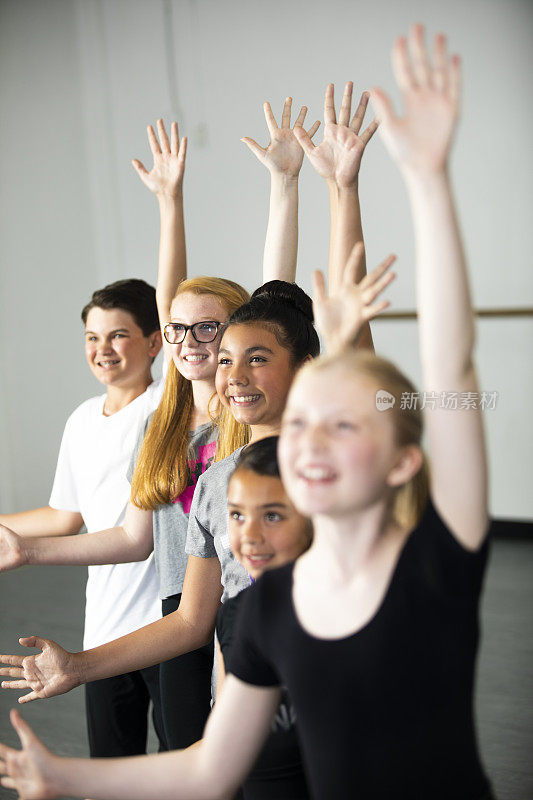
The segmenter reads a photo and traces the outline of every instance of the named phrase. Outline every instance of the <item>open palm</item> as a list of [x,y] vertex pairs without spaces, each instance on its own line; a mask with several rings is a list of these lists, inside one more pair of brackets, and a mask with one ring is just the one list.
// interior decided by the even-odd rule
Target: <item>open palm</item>
[[169,141],[162,119],[158,119],[157,124],[159,142],[151,124],[147,129],[148,138],[154,162],[150,173],[138,159],[133,159],[132,164],[143,182],[151,191],[157,195],[175,196],[180,190],[183,182],[187,144],[187,138],[183,138],[180,144],[177,122],[172,122],[171,127],[171,137]]

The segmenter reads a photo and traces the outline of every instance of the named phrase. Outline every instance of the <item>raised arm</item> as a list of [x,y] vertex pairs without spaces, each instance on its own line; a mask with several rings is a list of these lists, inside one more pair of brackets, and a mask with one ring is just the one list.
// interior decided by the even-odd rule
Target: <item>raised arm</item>
[[[360,165],[365,148],[377,128],[377,123],[373,122],[361,133],[369,96],[367,92],[363,92],[358,106],[350,121],[353,83],[349,81],[345,87],[339,115],[337,120],[334,101],[334,86],[330,83],[326,89],[324,104],[324,140],[316,147],[300,128],[295,132],[306,154],[315,169],[327,182],[329,188],[331,220],[329,278],[330,290],[334,295],[342,279],[342,273],[355,244],[363,241],[363,235],[358,190]],[[358,266],[357,281],[361,280],[366,273],[364,255]],[[366,345],[371,346],[368,329]]]
[[[139,160],[135,159],[131,162],[142,181],[157,197],[160,211],[160,237],[158,274],[156,290],[156,299],[161,328],[170,320],[170,307],[179,283],[187,277],[186,251],[183,200],[183,182],[187,144],[187,138],[179,139],[178,126],[176,122],[171,123],[171,135],[170,142],[161,118],[157,122],[159,142],[151,125],[147,129],[149,142],[154,162],[150,173]],[[171,358],[169,348],[163,336],[165,359]]]
[[180,605],[178,610],[147,626],[99,647],[78,653],[70,653],[53,641],[34,636],[19,640],[24,647],[41,647],[42,653],[33,656],[0,655],[0,662],[11,666],[0,668],[0,676],[16,679],[2,682],[2,687],[19,690],[30,689],[29,693],[19,698],[19,704],[64,693],[83,683],[122,674],[153,665],[198,648],[208,643],[212,638],[216,614],[219,607],[222,590],[219,558],[198,558],[190,555],[187,567]]
[[97,800],[149,800],[156,797],[160,800],[216,800],[231,797],[248,773],[267,734],[269,726],[278,704],[280,693],[278,689],[251,686],[230,675],[208,721],[204,737],[197,747],[162,754],[118,759],[78,759],[57,757],[42,744],[25,721],[14,711],[10,718],[20,738],[22,750],[18,751],[0,744],[0,774],[5,775],[1,782],[5,788],[16,789],[24,800],[45,800],[56,797],[71,796],[83,798],[89,796]]
[[342,278],[334,294],[326,292],[326,282],[322,272],[316,271],[313,276],[313,307],[315,323],[318,331],[323,338],[327,354],[331,355],[339,352],[346,347],[353,346],[365,324],[389,306],[389,301],[383,300],[376,302],[377,298],[395,278],[395,273],[388,271],[397,257],[389,255],[380,265],[358,282],[357,277],[360,271],[360,263],[364,256],[364,246],[360,241],[354,247],[343,270]]
[[153,548],[152,512],[144,511],[129,503],[127,508],[123,526],[89,534],[58,537],[57,536],[33,538],[21,537],[5,526],[0,525],[0,572],[26,565],[48,564],[63,565],[89,565],[123,563],[144,560],[149,556]]
[[[308,108],[303,106],[292,129],[290,125],[292,98],[287,97],[283,109],[281,127],[278,126],[269,103],[264,103],[264,112],[271,139],[269,144],[265,149],[248,136],[241,139],[270,172],[271,184],[269,215],[263,262],[263,282],[277,279],[294,282],[296,273],[298,238],[298,179],[303,160],[303,151],[295,135],[295,130],[303,125]],[[307,136],[312,137],[320,125],[318,121],[309,129]]]
[[[387,96],[379,89],[372,90],[372,100],[381,122],[381,132],[387,148],[403,174],[411,203],[415,234],[420,349],[424,390],[431,399],[425,417],[431,461],[431,492],[437,508],[459,541],[470,550],[478,548],[487,531],[487,473],[482,418],[479,408],[461,408],[461,393],[478,393],[478,386],[473,359],[474,325],[466,265],[448,171],[449,154],[459,111],[460,89],[460,60],[447,54],[445,37],[440,34],[435,37],[432,58],[427,53],[422,25],[414,25],[407,41],[403,36],[396,41],[393,52],[394,73],[402,94],[405,112],[403,117],[397,117]],[[442,397],[456,392],[459,401],[456,410],[443,408]]]

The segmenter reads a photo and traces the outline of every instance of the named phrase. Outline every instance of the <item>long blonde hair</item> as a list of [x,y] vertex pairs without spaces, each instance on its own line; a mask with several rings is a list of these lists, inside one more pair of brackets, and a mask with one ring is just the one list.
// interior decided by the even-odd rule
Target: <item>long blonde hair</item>
[[[192,383],[181,375],[170,359],[162,399],[154,414],[143,441],[136,464],[131,486],[131,500],[137,507],[147,510],[154,510],[159,506],[173,502],[186,488],[189,482],[188,449],[188,437],[193,409]],[[248,292],[237,283],[222,278],[201,276],[185,280],[180,284],[175,298],[187,292],[199,295],[207,294],[215,296],[224,306],[229,316],[250,298]],[[216,420],[224,433],[224,448],[230,453],[249,440],[249,433],[244,426],[235,423],[226,430],[226,420],[219,417],[231,416],[221,411]]]
[[[401,403],[402,396],[417,394],[412,383],[393,363],[366,350],[348,349],[337,355],[321,358],[305,366],[302,371],[320,370],[335,366],[340,367],[348,373],[362,375],[368,377],[380,388],[394,396],[396,402],[385,412],[392,416],[396,439],[396,444],[400,447],[414,445],[420,448],[423,431],[423,415],[416,402],[412,408],[410,403]],[[429,471],[427,459],[422,450],[423,460],[420,469],[407,483],[395,490],[393,498],[392,515],[395,522],[404,529],[411,529],[416,526],[427,503],[429,487]]]

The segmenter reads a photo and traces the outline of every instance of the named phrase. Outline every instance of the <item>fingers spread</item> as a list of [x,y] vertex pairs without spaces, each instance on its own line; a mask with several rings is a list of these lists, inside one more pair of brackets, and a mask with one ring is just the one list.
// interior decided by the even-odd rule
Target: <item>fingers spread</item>
[[30,702],[34,700],[39,699],[39,696],[37,692],[33,691],[19,698],[18,699],[18,703],[21,704],[26,704],[24,703]]
[[407,49],[407,41],[404,37],[400,37],[395,40],[392,52],[392,62],[394,74],[399,87],[403,91],[407,91],[416,88],[416,82],[409,59]]
[[451,59],[451,63],[449,71],[449,87],[450,95],[456,106],[459,102],[461,89],[461,61],[459,55],[454,55]]
[[282,113],[281,128],[290,128],[290,122],[292,101],[292,97],[287,97],[285,101]]
[[179,137],[178,126],[177,122],[172,122],[171,127],[171,136],[170,151],[173,155],[177,155],[179,150]]
[[336,124],[336,116],[334,102],[334,83],[329,83],[326,89],[324,104],[324,120],[325,124]]
[[[14,655],[0,655],[0,663],[9,664],[18,667],[22,667],[24,656]],[[10,671],[5,672],[3,667],[0,671],[0,675],[9,675]]]
[[339,114],[338,123],[347,127],[350,123],[351,105],[353,89],[353,82],[350,81],[346,84],[343,95]]
[[178,159],[182,164],[185,160],[187,151],[187,145],[188,141],[186,136],[181,139],[181,144],[179,147]]
[[307,132],[309,137],[312,138],[317,131],[320,126],[321,123],[318,119],[311,127]]
[[425,41],[425,34],[424,27],[420,24],[416,24],[411,27],[409,34],[409,43],[412,62],[412,67],[415,79],[419,87],[428,87],[430,84],[430,68]]
[[273,136],[278,127],[270,105],[268,102],[265,102],[263,107],[264,111],[265,118],[271,137]]
[[351,121],[350,126],[353,131],[358,134],[361,128],[370,96],[368,92],[363,92],[360,99],[358,106]]
[[162,152],[167,154],[170,153],[170,145],[168,137],[164,125],[163,121],[161,118],[157,120],[157,126],[160,143],[161,148]]
[[1,687],[5,689],[17,689],[17,690],[30,688],[27,681],[24,679],[18,680],[2,681]]
[[436,34],[434,42],[434,68],[432,74],[432,84],[437,90],[445,92],[448,87],[448,63],[446,48],[446,37],[442,34]]
[[306,106],[302,106],[302,107],[295,122],[295,126],[303,126],[304,121],[308,110]]
[[374,119],[366,129],[360,137],[364,144],[366,145],[370,140],[379,126],[379,122]]
[[161,154],[161,149],[157,140],[153,127],[150,124],[147,128],[147,132],[150,148],[152,153],[154,157]]

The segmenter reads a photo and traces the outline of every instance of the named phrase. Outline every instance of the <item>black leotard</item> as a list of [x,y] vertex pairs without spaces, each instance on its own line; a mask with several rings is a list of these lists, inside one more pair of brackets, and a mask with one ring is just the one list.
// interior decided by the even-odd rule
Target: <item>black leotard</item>
[[292,599],[293,564],[268,572],[245,594],[228,669],[244,682],[264,686],[284,684],[296,709],[301,744],[311,791],[318,800],[476,800],[490,796],[490,788],[478,756],[473,717],[473,680],[478,641],[478,607],[488,548],[487,543],[475,554],[462,547],[447,528],[430,502],[421,520],[404,545],[384,598],[374,617],[357,633],[340,639],[326,640],[307,634],[298,622]]

